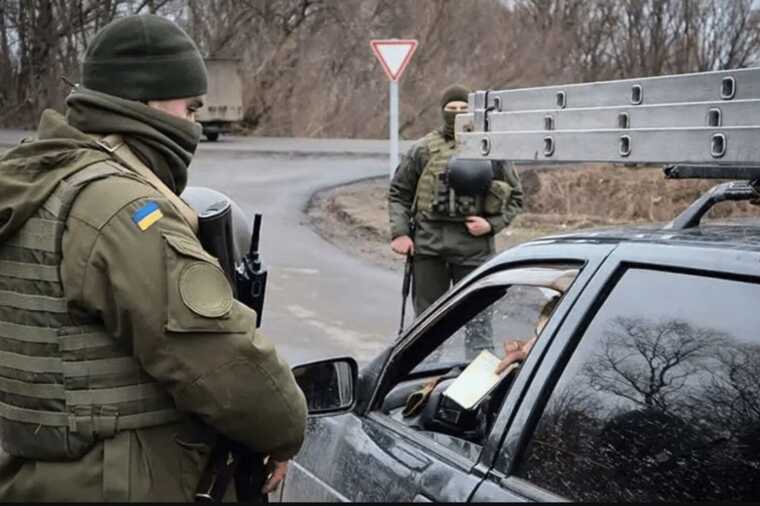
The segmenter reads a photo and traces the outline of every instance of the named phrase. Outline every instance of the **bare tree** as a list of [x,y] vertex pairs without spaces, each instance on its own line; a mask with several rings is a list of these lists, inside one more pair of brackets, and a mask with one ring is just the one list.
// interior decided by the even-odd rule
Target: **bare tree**
[[744,67],[757,58],[757,54],[760,47],[760,18],[757,11],[753,7],[753,0],[734,0],[730,1],[710,0],[703,6],[699,32],[702,36],[697,48],[697,62],[698,70],[715,70]]
[[370,51],[369,41],[374,38],[415,38],[420,42],[416,53],[400,84],[400,128],[404,138],[418,137],[440,124],[439,97],[444,86],[457,81],[477,89],[495,89],[741,67],[757,62],[760,45],[760,18],[752,0],[504,0],[402,2],[385,0],[0,0],[0,124],[31,125],[44,107],[61,108],[68,89],[59,79],[63,75],[77,82],[83,53],[94,32],[119,15],[150,12],[170,17],[186,27],[206,57],[239,58],[244,85],[245,124],[251,132],[264,135],[378,137],[387,136],[387,81]]
[[736,433],[746,431],[748,427],[760,428],[760,346],[756,345],[726,342],[715,350],[713,362],[705,368],[704,375],[707,379],[702,382],[702,389],[694,395],[692,402],[696,414],[703,419],[715,421],[714,425]]
[[639,406],[649,408],[654,407],[666,413],[678,407],[679,399],[684,397],[683,389],[694,387],[694,381],[706,360],[712,357],[717,344],[725,338],[720,332],[706,328],[697,328],[685,321],[673,320],[653,322],[645,318],[628,318],[618,317],[612,321],[604,336],[602,351],[587,362],[584,368],[584,376],[592,388],[626,399]]
[[58,0],[0,0],[0,59],[3,88],[0,92],[0,124],[10,121],[30,125],[34,122],[42,109],[49,107],[61,109],[69,88],[60,78],[65,76],[75,81],[79,79],[79,64],[89,39],[96,31],[120,14],[138,13],[146,11],[169,14],[178,0],[138,0],[78,0],[74,1]]

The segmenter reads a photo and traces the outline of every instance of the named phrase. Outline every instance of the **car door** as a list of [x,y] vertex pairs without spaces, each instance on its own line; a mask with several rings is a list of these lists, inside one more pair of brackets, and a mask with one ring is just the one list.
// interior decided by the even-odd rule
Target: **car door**
[[570,311],[545,354],[534,361],[532,378],[522,386],[522,400],[504,422],[502,444],[494,456],[495,465],[473,495],[475,501],[517,500],[521,501],[656,502],[755,500],[760,492],[758,445],[760,430],[760,315],[755,306],[760,297],[759,253],[715,248],[637,244],[622,244],[608,259]]
[[[496,448],[484,453],[487,437],[478,445],[468,440],[411,426],[398,414],[408,393],[419,389],[431,378],[443,375],[450,366],[440,365],[451,349],[462,350],[470,321],[486,312],[495,321],[494,330],[507,325],[507,335],[527,331],[528,327],[518,328],[525,315],[509,315],[514,302],[504,298],[505,289],[521,279],[532,269],[555,270],[558,274],[569,267],[581,270],[572,287],[575,298],[610,247],[584,245],[559,249],[547,248],[522,251],[490,263],[455,287],[410,327],[408,333],[389,349],[387,357],[380,357],[363,372],[359,382],[357,408],[352,412],[334,416],[309,417],[305,444],[293,463],[280,498],[284,501],[355,501],[359,502],[466,501],[487,471],[481,460],[482,453],[493,455]],[[524,307],[537,313],[539,308],[534,301],[526,301]],[[572,304],[569,300],[556,310],[563,312]],[[499,335],[494,344],[500,348],[503,335]],[[510,316],[515,325],[509,325],[504,316]],[[498,446],[499,438],[492,438],[490,444]],[[510,297],[521,292],[509,289]]]

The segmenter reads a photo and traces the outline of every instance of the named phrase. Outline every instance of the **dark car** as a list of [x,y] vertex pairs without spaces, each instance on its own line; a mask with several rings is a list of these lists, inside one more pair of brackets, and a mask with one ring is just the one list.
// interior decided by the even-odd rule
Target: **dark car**
[[[679,221],[684,226],[583,232],[534,241],[503,252],[462,281],[417,319],[404,335],[357,374],[355,361],[345,358],[307,365],[294,370],[312,405],[306,441],[276,499],[286,501],[623,501],[760,500],[760,226],[743,224],[698,225],[699,218]],[[490,318],[493,329],[493,353],[500,356],[504,340],[531,338],[542,306],[557,295],[559,300],[526,360],[469,410],[442,394],[473,358],[473,350],[466,350],[464,337],[475,318]]]

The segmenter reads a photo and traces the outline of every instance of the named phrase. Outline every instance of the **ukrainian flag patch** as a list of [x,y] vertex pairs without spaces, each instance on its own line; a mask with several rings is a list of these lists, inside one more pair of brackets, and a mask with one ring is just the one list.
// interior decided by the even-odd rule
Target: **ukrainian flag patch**
[[146,230],[163,217],[163,215],[158,205],[155,201],[150,201],[133,213],[132,220],[142,231]]

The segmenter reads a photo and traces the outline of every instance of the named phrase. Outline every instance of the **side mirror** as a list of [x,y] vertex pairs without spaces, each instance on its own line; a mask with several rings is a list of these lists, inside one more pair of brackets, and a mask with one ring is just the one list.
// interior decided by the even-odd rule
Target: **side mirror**
[[304,393],[306,398],[309,415],[323,415],[338,414],[349,411],[355,404],[355,392],[358,375],[358,367],[356,361],[349,357],[343,357],[304,364],[297,366],[292,369],[297,383]]

